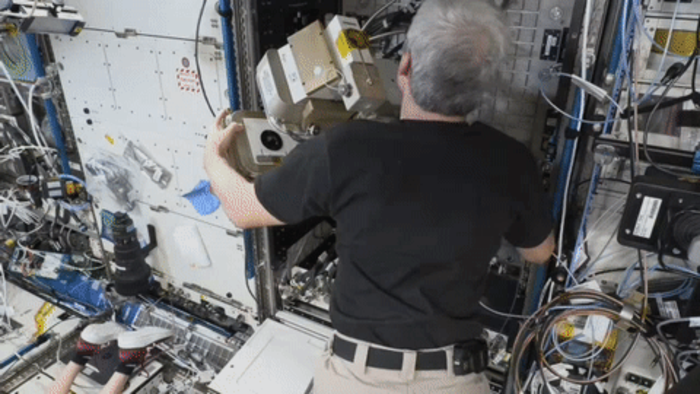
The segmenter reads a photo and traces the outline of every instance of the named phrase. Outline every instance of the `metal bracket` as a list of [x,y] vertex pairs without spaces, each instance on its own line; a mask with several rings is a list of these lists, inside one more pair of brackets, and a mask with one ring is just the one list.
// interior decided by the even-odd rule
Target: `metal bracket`
[[45,77],[38,78],[36,82],[38,90],[36,94],[38,96],[43,100],[48,100],[58,96],[61,94],[55,88],[54,80],[58,75],[58,73],[55,65],[52,64],[46,67],[47,76]]
[[133,37],[138,36],[138,33],[136,29],[132,29],[128,28],[121,32],[115,32],[116,37],[119,38],[125,39],[129,37]]
[[160,213],[170,213],[170,211],[167,207],[161,206],[149,206],[150,209],[155,212]]
[[219,44],[215,37],[200,37],[199,41],[201,45],[211,45],[216,47],[220,49],[223,45]]
[[226,230],[226,234],[233,237],[241,237],[243,234],[243,232],[239,230]]

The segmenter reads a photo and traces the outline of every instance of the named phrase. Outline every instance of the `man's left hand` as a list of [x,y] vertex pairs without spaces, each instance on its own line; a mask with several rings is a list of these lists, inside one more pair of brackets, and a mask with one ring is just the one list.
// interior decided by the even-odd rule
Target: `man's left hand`
[[234,149],[233,144],[237,136],[244,131],[244,125],[237,123],[233,123],[224,128],[222,123],[229,112],[225,111],[217,117],[212,130],[208,136],[204,156],[204,164],[205,170],[211,181],[211,190],[220,200],[225,213],[236,226],[242,229],[255,228],[285,224],[269,213],[262,205],[258,199],[253,184],[236,172],[229,163],[227,159]]
[[217,163],[227,163],[227,158],[237,135],[244,131],[243,125],[238,123],[232,123],[226,127],[223,126],[224,120],[231,112],[227,110],[221,113],[217,118],[207,139],[204,158],[204,167],[211,180],[214,178],[213,170]]

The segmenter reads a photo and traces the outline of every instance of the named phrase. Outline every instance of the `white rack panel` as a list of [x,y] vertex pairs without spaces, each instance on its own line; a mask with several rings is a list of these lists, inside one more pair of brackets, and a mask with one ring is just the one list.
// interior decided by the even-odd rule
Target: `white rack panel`
[[[130,212],[142,235],[147,235],[146,224],[156,226],[159,246],[147,261],[170,282],[177,286],[190,283],[253,308],[255,304],[245,288],[243,239],[221,209],[208,216],[200,216],[183,195],[207,178],[203,165],[204,147],[213,119],[198,88],[194,54],[195,49],[194,34],[201,1],[176,0],[165,2],[156,0],[140,1],[74,0],[67,3],[78,8],[87,21],[87,29],[77,37],[51,36],[70,117],[83,162],[103,152],[122,156],[127,140],[132,140],[158,163],[174,174],[167,189],[162,189],[145,176],[140,176],[138,184],[139,194],[137,208]],[[214,1],[209,1],[199,36],[215,38],[199,45],[201,80],[217,113],[228,107],[226,73],[219,20]],[[172,231],[183,224],[197,226],[212,264],[205,268],[194,268],[180,252]],[[95,196],[99,209],[120,210],[107,190]],[[135,28],[137,35],[120,38],[116,33]]]
[[[85,20],[87,29],[95,29],[122,32],[128,29],[133,29],[139,34],[181,39],[194,41],[197,21],[202,4],[202,0],[122,0],[116,1],[94,0],[66,0],[66,4],[77,8]],[[206,6],[200,29],[200,37],[212,37],[221,41],[221,33],[219,29],[220,17],[216,11],[217,0],[208,0]]]

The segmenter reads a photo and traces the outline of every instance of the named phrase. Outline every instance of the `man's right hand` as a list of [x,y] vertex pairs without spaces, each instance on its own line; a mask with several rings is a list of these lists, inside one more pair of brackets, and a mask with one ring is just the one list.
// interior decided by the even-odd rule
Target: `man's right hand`
[[544,242],[537,246],[533,248],[518,248],[518,250],[525,261],[532,263],[540,264],[544,264],[548,262],[552,256],[555,248],[555,241],[554,236],[550,234],[548,238]]

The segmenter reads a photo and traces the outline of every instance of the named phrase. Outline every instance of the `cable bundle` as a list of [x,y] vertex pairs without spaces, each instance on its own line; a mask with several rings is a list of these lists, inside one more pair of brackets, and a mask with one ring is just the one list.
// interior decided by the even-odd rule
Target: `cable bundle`
[[[544,370],[548,371],[559,379],[578,385],[588,385],[603,381],[618,371],[629,359],[640,339],[644,338],[658,355],[667,386],[677,379],[672,360],[664,346],[648,335],[652,331],[647,328],[638,312],[632,307],[615,298],[599,292],[584,290],[578,290],[561,294],[536,312],[524,322],[515,340],[513,351],[513,357],[509,374],[509,380],[514,381],[517,393],[525,392],[519,370],[529,349],[545,382]],[[571,324],[571,319],[601,317],[609,319],[609,324],[605,340],[596,348],[595,344],[591,344],[591,350],[582,355],[571,355],[563,349],[564,343],[559,343],[557,329],[561,324]],[[598,368],[600,373],[593,377],[594,361],[606,349],[610,349],[610,340],[620,334],[624,330],[633,336],[632,342],[621,357],[615,357],[616,363],[608,367]],[[563,375],[552,366],[551,356],[558,354],[570,363],[590,363],[589,376],[585,379],[576,379]],[[592,342],[596,342],[593,337]]]

